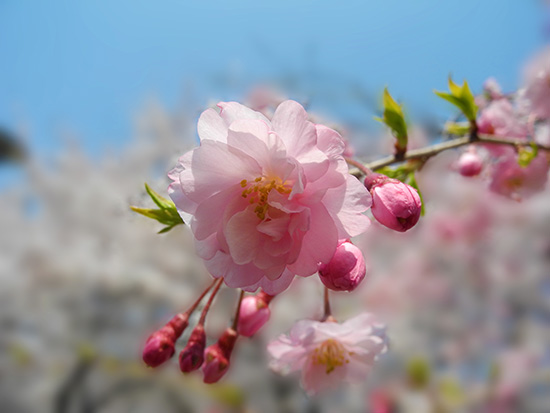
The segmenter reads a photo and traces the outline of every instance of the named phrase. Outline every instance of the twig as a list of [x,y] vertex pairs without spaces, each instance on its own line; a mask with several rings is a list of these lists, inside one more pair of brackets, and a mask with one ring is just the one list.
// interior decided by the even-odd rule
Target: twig
[[[550,147],[521,139],[517,138],[512,138],[508,139],[496,137],[494,135],[480,134],[475,134],[472,136],[467,136],[458,138],[448,141],[423,148],[407,151],[404,155],[403,160],[407,160],[416,159],[425,162],[430,158],[446,150],[452,149],[471,144],[488,143],[507,145],[517,147],[522,147],[534,145],[540,150],[550,151]],[[360,175],[366,175],[368,170],[377,170],[387,166],[402,162],[393,155],[386,157],[363,165],[356,161],[345,159],[349,164],[354,166],[360,171]]]

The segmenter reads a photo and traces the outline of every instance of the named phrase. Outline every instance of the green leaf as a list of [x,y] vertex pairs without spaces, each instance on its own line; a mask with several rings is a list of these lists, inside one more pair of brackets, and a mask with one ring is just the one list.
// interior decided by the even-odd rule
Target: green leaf
[[460,109],[467,119],[472,122],[476,121],[478,108],[475,102],[475,98],[469,87],[468,83],[465,80],[462,86],[456,85],[450,77],[449,79],[449,87],[450,93],[445,92],[433,91],[436,95],[446,100]]
[[538,148],[536,144],[534,143],[530,143],[532,144],[528,147],[522,147],[519,149],[518,156],[518,163],[521,167],[525,168],[525,167],[529,166],[532,161],[538,154]]
[[153,201],[159,208],[164,209],[168,209],[174,207],[175,209],[175,206],[173,202],[161,196],[149,187],[147,183],[145,183],[146,192],[147,192]]
[[153,219],[166,226],[158,232],[159,234],[168,232],[177,225],[183,224],[183,221],[176,208],[174,203],[170,200],[164,198],[154,191],[145,183],[145,187],[147,192],[153,201],[160,209],[148,208],[144,208],[132,206],[130,207],[133,211],[138,213],[151,219]]
[[397,140],[397,144],[396,146],[399,150],[406,151],[408,139],[407,127],[402,108],[391,96],[387,88],[384,90],[383,103],[384,109],[383,118],[374,118],[377,120],[387,125],[391,129],[392,133]]
[[462,123],[452,122],[447,122],[444,127],[444,132],[447,134],[452,135],[463,136],[467,135],[470,131],[470,124],[461,122]]
[[421,216],[425,216],[425,206],[423,197],[417,182],[416,179],[415,174],[416,173],[412,172],[409,175],[408,184],[413,187],[417,191],[420,198],[421,204]]

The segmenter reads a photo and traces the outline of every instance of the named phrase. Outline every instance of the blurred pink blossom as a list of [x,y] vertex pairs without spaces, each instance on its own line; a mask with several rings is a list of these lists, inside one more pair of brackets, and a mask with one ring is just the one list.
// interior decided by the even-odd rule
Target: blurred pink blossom
[[531,162],[528,166],[523,167],[518,164],[517,156],[512,149],[508,148],[509,152],[508,156],[504,156],[491,167],[491,179],[490,188],[493,192],[518,200],[544,189],[548,176],[549,166],[547,154],[543,152],[539,153]]
[[550,47],[547,48],[535,56],[527,65],[525,71],[525,88],[523,96],[529,103],[530,111],[537,117],[541,119],[550,119]]
[[462,176],[469,177],[476,176],[480,174],[483,168],[483,161],[479,154],[474,148],[470,148],[470,149],[462,154],[458,160],[457,164],[457,168],[459,172]]

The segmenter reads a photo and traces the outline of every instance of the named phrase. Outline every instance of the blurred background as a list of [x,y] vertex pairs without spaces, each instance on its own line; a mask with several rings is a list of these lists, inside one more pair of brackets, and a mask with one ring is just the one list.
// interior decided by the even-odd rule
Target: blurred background
[[[167,175],[179,155],[197,144],[196,122],[201,111],[221,100],[236,100],[264,108],[288,97],[300,101],[318,118],[344,132],[360,159],[375,159],[392,149],[388,135],[372,118],[380,112],[380,96],[385,85],[404,105],[417,130],[414,140],[419,146],[440,139],[441,125],[455,113],[432,92],[445,89],[448,76],[467,80],[478,94],[486,78],[495,77],[507,93],[520,87],[524,62],[550,41],[550,6],[543,0],[495,0],[277,1],[190,2],[180,1],[39,2],[0,0],[0,412],[172,412],[235,411],[258,412],[384,412],[376,407],[389,399],[398,412],[549,412],[550,398],[550,196],[548,189],[520,203],[489,194],[480,180],[467,180],[448,169],[456,154],[443,154],[430,162],[419,178],[428,210],[420,225],[405,235],[396,235],[374,224],[368,234],[356,240],[370,260],[370,278],[357,293],[335,297],[336,317],[343,320],[365,310],[377,313],[388,322],[392,348],[366,384],[314,399],[307,399],[295,378],[280,378],[268,370],[264,344],[300,319],[321,314],[321,283],[314,277],[297,281],[286,295],[274,301],[272,322],[257,338],[242,343],[229,376],[217,386],[204,386],[199,376],[182,377],[175,363],[155,372],[142,366],[140,350],[147,335],[190,304],[209,278],[194,254],[191,236],[183,226],[161,236],[158,225],[130,212],[129,205],[149,206],[142,184],[147,181],[157,192],[166,195]],[[207,327],[213,336],[227,325],[224,303],[236,301],[235,291],[223,290]]]

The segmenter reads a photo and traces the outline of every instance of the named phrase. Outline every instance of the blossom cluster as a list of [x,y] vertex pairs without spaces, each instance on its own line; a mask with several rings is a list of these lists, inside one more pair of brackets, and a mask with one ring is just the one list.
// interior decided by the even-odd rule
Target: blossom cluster
[[[337,386],[340,381],[363,381],[378,356],[386,351],[386,335],[371,315],[363,314],[339,325],[331,313],[329,291],[354,291],[366,278],[368,261],[351,239],[368,231],[370,222],[367,212],[381,225],[396,232],[407,232],[417,225],[425,208],[417,179],[430,159],[444,150],[468,145],[453,166],[464,177],[481,179],[490,191],[519,201],[544,189],[549,171],[549,148],[545,145],[550,113],[547,109],[550,83],[550,54],[546,51],[528,67],[524,88],[512,95],[502,93],[496,80],[487,81],[483,95],[475,97],[466,82],[460,86],[449,80],[449,92],[435,92],[457,107],[467,122],[450,124],[447,131],[451,135],[462,135],[454,145],[441,144],[413,151],[415,134],[406,122],[402,107],[385,90],[382,122],[388,126],[394,138],[394,153],[389,160],[367,164],[350,157],[349,143],[338,132],[320,123],[297,102],[263,93],[251,100],[258,110],[233,102],[223,102],[203,112],[198,121],[199,146],[180,157],[175,168],[168,175],[171,181],[168,192],[173,203],[151,194],[160,209],[158,217],[153,209],[137,211],[174,227],[172,209],[177,212],[192,234],[196,252],[215,281],[215,287],[187,344],[180,354],[180,368],[185,374],[202,367],[205,383],[218,382],[229,369],[231,355],[240,335],[250,337],[256,334],[270,319],[269,302],[288,289],[295,277],[309,277],[317,274],[325,288],[323,317],[319,320],[302,320],[295,325],[288,336],[282,336],[267,347],[278,371],[302,370],[302,384],[309,394]],[[186,312],[177,315],[148,339],[143,356],[146,363],[154,367],[167,361],[175,352],[175,346],[193,312],[207,292],[208,288]],[[242,290],[233,323],[212,346],[206,347],[204,323],[209,307],[222,284]],[[259,295],[242,296],[259,290]]]

